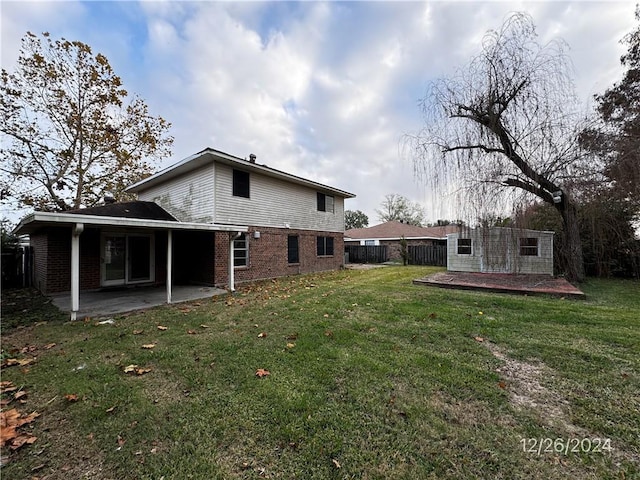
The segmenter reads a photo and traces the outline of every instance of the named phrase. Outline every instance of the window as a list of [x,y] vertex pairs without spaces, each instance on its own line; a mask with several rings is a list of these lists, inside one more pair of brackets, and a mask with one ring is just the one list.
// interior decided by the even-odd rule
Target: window
[[248,266],[248,243],[247,239],[246,234],[242,233],[238,238],[234,240],[234,267],[244,267]]
[[376,245],[376,241],[374,240],[365,240],[364,243],[365,246],[374,246]]
[[332,256],[334,253],[334,248],[333,237],[323,237],[319,236],[317,239],[317,256]]
[[298,240],[299,242],[299,237],[295,235],[288,235],[288,263],[291,264],[295,263],[299,263],[299,247]]
[[529,237],[531,238],[520,238],[520,256],[538,256],[538,238]]
[[318,192],[317,195],[317,210],[332,213],[334,213],[334,196],[326,195],[322,193]]
[[457,254],[462,255],[471,255],[472,253],[472,240],[470,239],[458,239],[457,242]]
[[249,172],[233,169],[233,196],[241,197],[250,198],[250,189]]

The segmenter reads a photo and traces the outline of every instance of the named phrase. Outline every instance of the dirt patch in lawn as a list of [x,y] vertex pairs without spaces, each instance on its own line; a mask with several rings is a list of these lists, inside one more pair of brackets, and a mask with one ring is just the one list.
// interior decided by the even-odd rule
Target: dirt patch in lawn
[[504,364],[495,370],[502,376],[501,386],[509,392],[511,403],[518,409],[526,409],[534,411],[543,423],[553,427],[558,427],[570,434],[584,436],[589,435],[587,431],[575,425],[570,421],[569,406],[568,400],[558,393],[551,390],[541,382],[543,378],[552,378],[554,374],[553,370],[540,362],[532,363],[521,361],[508,357],[497,345],[490,342],[484,342],[484,344],[496,358],[500,359]]

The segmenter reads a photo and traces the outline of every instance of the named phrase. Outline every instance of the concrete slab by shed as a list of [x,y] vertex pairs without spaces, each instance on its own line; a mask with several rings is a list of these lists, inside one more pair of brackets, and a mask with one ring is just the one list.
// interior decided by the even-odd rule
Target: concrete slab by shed
[[532,295],[533,294],[544,294],[569,298],[585,299],[585,295],[583,292],[563,278],[544,275],[507,274],[499,273],[478,273],[445,271],[436,273],[426,277],[414,280],[413,283],[417,285],[433,286],[443,288],[480,290],[503,293],[511,293]]

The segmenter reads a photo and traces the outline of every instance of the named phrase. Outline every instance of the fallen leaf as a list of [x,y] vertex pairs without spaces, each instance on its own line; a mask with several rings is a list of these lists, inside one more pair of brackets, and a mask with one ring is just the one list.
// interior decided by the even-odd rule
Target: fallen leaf
[[427,316],[431,319],[435,319],[437,316],[437,314],[433,312],[431,313]]
[[44,345],[43,349],[48,350],[56,346],[56,343],[51,343]]
[[37,439],[37,437],[31,435],[21,434],[13,439],[10,445],[10,450],[16,450],[26,444],[33,444]]
[[133,364],[127,366],[123,368],[124,373],[134,373],[137,375],[142,375],[151,371],[153,370],[150,368],[143,368]]
[[294,348],[295,346],[295,344],[293,343],[287,343],[286,346],[288,349]]
[[325,318],[329,318],[329,314],[324,314],[323,317]]
[[14,391],[18,389],[18,387],[13,385],[14,384],[10,381],[4,381],[0,382],[0,393],[8,393]]
[[483,315],[483,313],[484,312],[480,311],[479,310],[478,315]]
[[158,325],[157,328],[159,330],[164,331],[168,330],[168,327],[160,325]]
[[187,333],[192,335],[198,333],[194,330],[187,330]]
[[117,438],[117,443],[120,447],[123,446],[126,442],[126,440],[120,435],[118,435]]
[[105,410],[107,411],[104,412],[108,413],[112,413],[116,408],[115,404],[114,406],[111,407]]
[[259,377],[260,378],[270,375],[270,372],[267,370],[261,368],[256,371],[255,375]]
[[332,459],[332,461],[334,465],[337,469],[340,469],[341,468],[341,464],[336,459]]
[[258,334],[258,338],[263,338],[267,337],[267,333],[266,332],[262,332]]
[[152,349],[157,345],[153,344],[143,344],[141,348],[144,349]]
[[33,363],[36,359],[37,358],[33,357],[31,358],[20,359],[12,358],[7,359],[2,363],[2,367],[19,366],[24,366]]
[[498,382],[498,384],[499,388],[504,389],[506,389],[507,384],[503,381],[502,381]]
[[133,335],[139,335],[143,333],[145,331],[143,330],[133,330]]
[[478,342],[484,342],[484,338],[483,337],[475,336],[474,339]]
[[210,326],[205,324],[201,324],[200,327],[202,328],[206,328],[204,329],[209,328],[210,328]]
[[19,391],[14,394],[14,400],[17,400],[23,397],[28,395],[27,391],[23,390]]
[[328,331],[325,331],[324,335],[328,337],[333,337],[333,332],[330,330],[326,330]]
[[65,397],[68,402],[73,403],[71,402],[76,402],[78,401],[78,397],[77,394],[66,394]]

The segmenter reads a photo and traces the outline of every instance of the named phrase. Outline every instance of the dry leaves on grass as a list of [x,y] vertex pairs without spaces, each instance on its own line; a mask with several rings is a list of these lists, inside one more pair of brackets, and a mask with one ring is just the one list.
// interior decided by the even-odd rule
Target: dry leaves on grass
[[260,378],[266,377],[266,376],[270,375],[270,372],[268,370],[261,368],[256,371],[255,375]]
[[6,411],[0,412],[0,446],[9,446],[10,450],[15,450],[26,444],[32,444],[38,439],[34,435],[18,431],[19,428],[32,422],[40,415],[36,411],[28,415],[23,415],[16,408]]
[[26,401],[23,397],[27,397],[28,391],[20,389],[16,386],[10,381],[0,381],[0,393],[5,395],[9,398],[4,398],[0,399],[0,407],[4,407],[13,401],[20,401],[18,402],[25,405]]
[[150,343],[152,344],[144,344],[140,347],[143,349],[147,349],[149,350],[155,348],[156,344]]
[[168,327],[160,325],[158,325],[157,328],[159,330],[164,331],[168,330]]
[[66,400],[71,403],[77,402],[79,399],[77,394],[66,394],[65,397]]
[[36,361],[36,357],[33,357],[29,358],[20,359],[14,358],[9,358],[4,360],[1,365],[2,368],[14,366],[25,366],[33,363]]
[[131,373],[137,375],[143,375],[152,371],[152,369],[150,368],[139,367],[138,365],[133,364],[127,366],[123,368],[124,373]]

